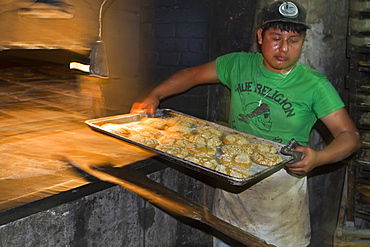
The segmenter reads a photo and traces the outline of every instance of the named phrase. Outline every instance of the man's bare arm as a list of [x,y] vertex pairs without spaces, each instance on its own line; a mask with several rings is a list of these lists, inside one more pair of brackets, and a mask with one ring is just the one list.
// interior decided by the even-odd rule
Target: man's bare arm
[[188,68],[180,71],[176,73],[172,76],[156,87],[142,100],[134,103],[131,109],[131,112],[135,112],[144,110],[148,112],[150,115],[154,115],[155,110],[158,106],[161,100],[173,95],[175,95],[186,91],[193,87],[198,85],[215,83],[219,82],[216,71],[215,61],[213,61],[208,63],[194,67]]

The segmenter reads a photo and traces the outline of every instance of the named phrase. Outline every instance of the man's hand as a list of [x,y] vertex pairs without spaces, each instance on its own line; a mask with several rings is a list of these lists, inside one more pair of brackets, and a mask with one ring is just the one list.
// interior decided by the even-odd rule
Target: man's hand
[[293,151],[297,151],[302,153],[302,157],[301,160],[294,163],[289,163],[285,165],[291,172],[300,175],[304,175],[310,171],[317,166],[318,166],[318,152],[308,147],[299,146],[291,150]]
[[303,152],[302,158],[300,161],[290,164],[286,164],[286,166],[291,172],[302,175],[308,172],[318,166],[337,162],[346,158],[358,150],[361,146],[361,138],[359,132],[345,109],[342,108],[320,119],[330,131],[334,138],[326,147],[321,150],[317,151],[307,147],[300,146],[291,150],[296,151]]
[[130,112],[133,113],[138,113],[144,111],[151,117],[154,117],[156,108],[157,108],[159,104],[159,100],[155,97],[147,97],[141,102],[135,102],[132,106]]

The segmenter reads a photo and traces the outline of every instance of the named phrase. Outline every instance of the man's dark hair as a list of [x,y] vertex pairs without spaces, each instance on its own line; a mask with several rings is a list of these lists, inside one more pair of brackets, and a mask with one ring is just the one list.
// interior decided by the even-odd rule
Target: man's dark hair
[[264,35],[265,31],[271,28],[275,29],[279,29],[281,31],[292,32],[296,32],[300,34],[302,33],[304,34],[308,28],[303,25],[289,22],[272,22],[265,24],[262,28],[262,38]]

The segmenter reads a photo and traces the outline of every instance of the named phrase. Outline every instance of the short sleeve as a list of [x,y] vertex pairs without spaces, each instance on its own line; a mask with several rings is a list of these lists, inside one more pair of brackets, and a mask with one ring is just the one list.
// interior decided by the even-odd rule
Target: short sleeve
[[338,93],[331,83],[325,78],[322,78],[318,84],[317,85],[317,89],[315,93],[313,95],[314,98],[313,103],[313,108],[315,113],[318,118],[321,118],[345,106],[345,105]]

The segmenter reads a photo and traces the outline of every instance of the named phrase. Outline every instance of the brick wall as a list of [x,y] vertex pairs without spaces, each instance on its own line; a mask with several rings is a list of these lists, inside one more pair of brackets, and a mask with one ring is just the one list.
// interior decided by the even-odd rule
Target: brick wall
[[[226,0],[211,1],[207,0],[158,0],[144,2],[145,17],[142,21],[143,36],[146,41],[143,46],[151,48],[144,50],[143,60],[152,71],[152,75],[147,85],[152,88],[179,70],[204,63],[216,58],[217,56],[234,51],[249,51],[253,41],[252,33],[255,5],[255,0],[241,1],[241,0],[230,2]],[[227,121],[228,109],[228,90],[218,84],[210,86],[199,86],[183,94],[169,98],[161,103],[160,108],[169,108],[190,114],[195,116],[213,121]]]
[[[152,77],[148,83],[153,87],[157,85],[179,70],[189,67],[198,65],[209,61],[208,31],[211,9],[207,0],[157,0],[155,1],[146,1],[144,8],[146,12],[142,25],[144,37],[146,41],[145,46],[150,48],[143,55],[143,59],[152,70]],[[208,94],[206,85],[192,89],[184,94],[167,99],[161,103],[160,108],[169,108],[204,118],[206,115]]]

